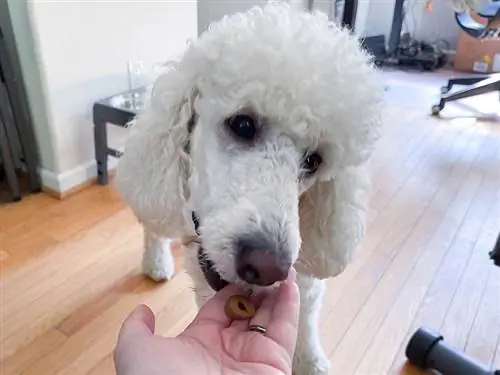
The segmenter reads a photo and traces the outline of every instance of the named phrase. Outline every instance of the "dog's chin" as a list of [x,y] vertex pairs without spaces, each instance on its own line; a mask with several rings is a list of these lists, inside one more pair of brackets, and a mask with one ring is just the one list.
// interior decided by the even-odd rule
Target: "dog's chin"
[[213,262],[208,258],[204,252],[202,246],[198,250],[198,261],[203,274],[205,279],[211,288],[216,292],[217,292],[227,286],[229,282],[223,279],[217,271],[215,270]]

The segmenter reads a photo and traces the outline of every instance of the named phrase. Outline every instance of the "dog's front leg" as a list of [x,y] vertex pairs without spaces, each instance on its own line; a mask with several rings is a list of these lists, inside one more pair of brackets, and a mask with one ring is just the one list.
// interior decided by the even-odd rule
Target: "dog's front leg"
[[314,278],[297,275],[297,283],[299,287],[301,301],[298,338],[293,364],[293,375],[328,375],[330,368],[330,362],[322,348],[319,335],[319,315],[322,299],[324,292],[324,282]]
[[147,276],[156,281],[163,281],[171,279],[175,273],[175,263],[171,248],[171,244],[172,240],[165,238],[159,237],[149,231],[145,227],[144,232],[144,250],[142,262],[143,273]]

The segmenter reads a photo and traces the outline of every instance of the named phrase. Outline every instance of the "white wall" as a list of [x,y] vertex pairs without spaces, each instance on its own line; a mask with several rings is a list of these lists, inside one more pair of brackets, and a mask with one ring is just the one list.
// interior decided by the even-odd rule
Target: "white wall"
[[[183,50],[188,40],[197,37],[197,0],[166,0],[162,2],[150,0],[95,1],[91,0],[68,0],[64,1],[30,1],[27,8],[34,40],[32,50],[37,62],[25,62],[26,70],[34,76],[38,67],[41,88],[30,88],[31,102],[44,101],[50,142],[42,142],[42,148],[52,147],[53,162],[42,165],[46,169],[42,175],[45,183],[58,190],[64,190],[95,176],[93,127],[91,113],[93,101],[127,89],[127,62],[142,61],[148,67],[171,58]],[[111,134],[110,143],[119,143],[123,133],[117,132]],[[30,47],[26,36],[21,47],[26,50]],[[26,32],[26,25],[19,23],[19,28]],[[13,12],[17,19],[26,15]],[[16,3],[25,1],[9,0]]]
[[245,11],[254,6],[259,5],[265,5],[268,0],[240,0],[236,1],[232,0],[198,0],[198,18],[197,22],[198,26],[198,34],[200,35],[208,28],[209,24],[220,19],[224,16],[239,12]]
[[[245,11],[255,6],[264,6],[269,0],[198,0],[198,33],[199,35],[208,28],[209,24],[222,18],[223,16]],[[307,6],[308,0],[284,0],[296,6],[305,7]],[[321,0],[325,2],[329,0]]]
[[365,1],[368,7],[367,14],[363,24],[363,29],[359,31],[364,36],[372,36],[384,34],[387,40],[390,36],[394,10],[395,0],[373,0],[371,1]]
[[412,4],[408,17],[408,29],[413,32],[416,39],[432,43],[441,40],[448,42],[450,50],[455,50],[458,39],[460,29],[454,18],[454,12],[447,1],[439,1],[435,0],[432,13],[425,10],[425,1],[421,0],[411,0]]

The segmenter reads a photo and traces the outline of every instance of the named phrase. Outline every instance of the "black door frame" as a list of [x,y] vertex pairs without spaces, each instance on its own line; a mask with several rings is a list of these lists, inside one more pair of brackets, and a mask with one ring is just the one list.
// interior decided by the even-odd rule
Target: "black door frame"
[[12,112],[18,131],[26,168],[29,179],[29,184],[31,192],[39,192],[41,189],[41,179],[38,171],[39,161],[39,153],[35,136],[34,125],[31,109],[28,102],[28,98],[18,52],[13,28],[8,7],[7,0],[0,0],[0,64],[3,70],[5,82],[12,109]]

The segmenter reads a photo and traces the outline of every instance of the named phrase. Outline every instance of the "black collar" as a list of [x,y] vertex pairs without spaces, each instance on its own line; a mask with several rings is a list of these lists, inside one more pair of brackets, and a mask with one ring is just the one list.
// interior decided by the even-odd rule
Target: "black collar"
[[[222,289],[229,284],[228,282],[221,278],[221,276],[215,270],[213,262],[209,259],[207,257],[201,244],[198,249],[198,261],[205,278],[209,286],[216,292]],[[200,224],[199,219],[194,211],[192,211],[192,220],[194,224],[196,233],[198,235],[200,235],[199,230]]]
[[[196,116],[194,113],[189,120],[187,124],[187,130],[189,135],[191,135],[195,125],[196,121]],[[200,224],[199,219],[194,211],[192,211],[192,220],[194,224],[196,234],[199,235],[199,228]],[[184,148],[185,152],[188,154],[190,153],[191,149],[190,139],[188,138]]]
[[192,211],[192,220],[194,224],[195,227],[195,231],[197,235],[200,235],[199,230],[200,224],[199,219],[194,211]]

